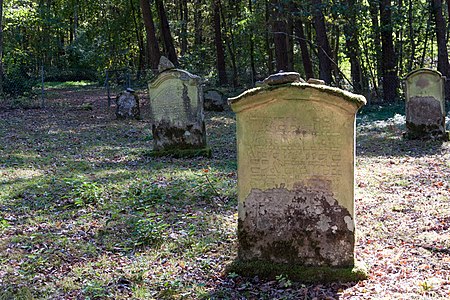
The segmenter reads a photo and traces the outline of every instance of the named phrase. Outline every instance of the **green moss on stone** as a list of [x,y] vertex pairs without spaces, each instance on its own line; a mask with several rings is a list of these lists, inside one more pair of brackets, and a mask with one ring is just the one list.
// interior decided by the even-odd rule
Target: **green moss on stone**
[[227,266],[226,273],[235,273],[245,277],[250,277],[257,276],[264,279],[273,280],[279,275],[286,275],[289,279],[306,283],[318,283],[341,282],[353,282],[368,279],[368,271],[366,266],[361,263],[355,262],[355,266],[343,267],[320,267],[298,266],[261,261],[257,260],[253,261],[241,261],[237,260]]
[[208,147],[209,148],[193,149],[179,149],[159,150],[155,150],[149,151],[144,153],[145,156],[155,157],[170,156],[176,158],[186,158],[202,156],[205,157],[211,157],[212,153],[211,149]]
[[[236,97],[227,99],[229,103],[232,107],[234,111],[240,101],[250,97],[259,93],[267,92],[282,88],[291,87],[296,88],[300,90],[312,89],[317,90],[330,95],[336,96],[356,105],[357,108],[359,108],[366,104],[366,100],[364,96],[355,94],[338,88],[332,87],[326,85],[322,85],[303,83],[287,83],[289,84],[274,85],[270,86],[266,85],[248,90],[241,94]],[[268,101],[272,101],[269,98]]]

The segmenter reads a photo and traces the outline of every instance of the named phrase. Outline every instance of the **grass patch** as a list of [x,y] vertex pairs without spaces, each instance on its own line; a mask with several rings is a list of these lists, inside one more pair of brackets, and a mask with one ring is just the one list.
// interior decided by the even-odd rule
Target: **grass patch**
[[83,80],[81,81],[75,81],[55,82],[45,82],[44,84],[44,88],[47,89],[57,89],[78,88],[82,88],[92,86],[96,86],[98,83],[90,81]]

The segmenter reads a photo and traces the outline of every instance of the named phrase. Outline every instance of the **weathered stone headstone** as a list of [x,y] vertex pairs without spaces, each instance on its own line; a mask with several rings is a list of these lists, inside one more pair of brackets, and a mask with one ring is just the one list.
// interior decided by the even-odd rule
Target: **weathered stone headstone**
[[137,96],[132,89],[127,89],[126,91],[122,92],[117,96],[116,101],[116,117],[119,119],[140,119],[140,113],[139,100]]
[[220,111],[218,112],[224,111],[227,106],[226,96],[225,98],[223,94],[223,93],[218,90],[212,89],[211,89],[204,92],[204,106],[205,110],[210,111]]
[[169,69],[159,74],[156,79],[149,83],[149,91],[152,120],[153,150],[155,155],[161,154],[162,155],[168,154],[179,155],[209,155],[209,151],[207,147],[203,110],[203,94],[200,77],[193,75],[186,71],[178,69]]
[[161,55],[158,67],[158,72],[160,73],[166,70],[173,69],[175,68],[174,64],[166,57]]
[[354,260],[355,227],[354,220],[354,196],[355,114],[360,107],[365,104],[365,98],[339,89],[321,85],[302,83],[290,83],[284,79],[279,81],[284,84],[266,86],[253,89],[229,100],[232,109],[237,115],[238,168],[238,218],[239,260],[243,262],[260,261],[294,266],[333,267],[353,268]]
[[410,139],[425,139],[430,138],[443,139],[448,140],[448,134],[445,129],[445,78],[440,72],[428,69],[419,69],[408,74],[405,79],[406,109],[406,125],[407,131],[405,136]]

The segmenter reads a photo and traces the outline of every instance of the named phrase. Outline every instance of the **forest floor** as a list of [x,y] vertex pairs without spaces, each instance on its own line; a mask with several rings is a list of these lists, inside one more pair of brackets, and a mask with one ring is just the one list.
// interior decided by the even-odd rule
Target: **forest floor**
[[105,92],[94,88],[78,89],[55,89],[47,94],[46,109],[28,109],[0,110],[0,299],[392,299],[450,299],[450,143],[407,141],[402,138],[404,115],[400,104],[388,107],[370,107],[358,115],[356,170],[356,219],[357,227],[356,258],[369,266],[369,279],[359,282],[349,283],[307,284],[294,281],[282,274],[271,280],[242,277],[236,273],[225,274],[225,268],[236,258],[237,248],[236,229],[237,225],[235,120],[232,112],[214,113],[206,112],[206,120],[209,143],[213,151],[212,157],[191,159],[153,158],[148,155],[152,142],[147,103],[142,101],[143,121],[116,121],[113,108],[108,108]]

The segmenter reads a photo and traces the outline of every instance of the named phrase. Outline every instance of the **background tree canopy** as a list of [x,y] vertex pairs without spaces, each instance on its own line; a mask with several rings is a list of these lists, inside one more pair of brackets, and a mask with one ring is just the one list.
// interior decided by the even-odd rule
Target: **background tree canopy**
[[144,78],[155,70],[160,55],[165,55],[178,66],[209,79],[210,84],[242,88],[252,86],[255,82],[278,70],[296,70],[304,76],[320,78],[331,84],[389,102],[397,99],[401,79],[411,70],[421,67],[437,68],[445,75],[449,75],[447,47],[449,1],[401,0],[311,0],[307,1],[291,0],[165,0],[92,1],[70,0],[2,0],[3,13],[0,55],[2,59],[2,93],[12,93],[11,86],[16,85],[19,78],[33,77],[44,65],[47,76],[55,80],[89,79],[100,80],[106,69],[129,68],[137,78]]

